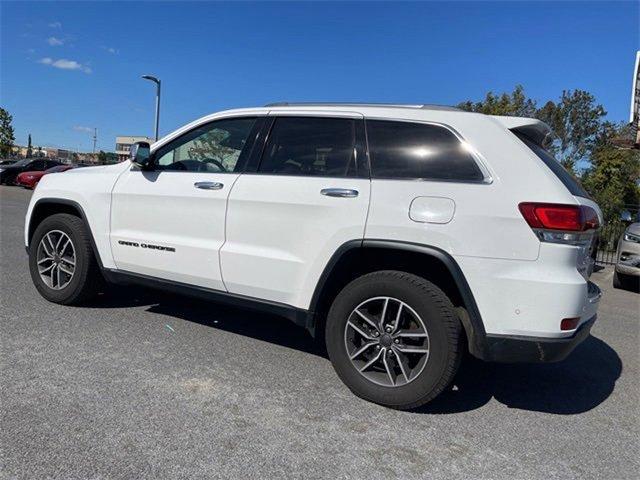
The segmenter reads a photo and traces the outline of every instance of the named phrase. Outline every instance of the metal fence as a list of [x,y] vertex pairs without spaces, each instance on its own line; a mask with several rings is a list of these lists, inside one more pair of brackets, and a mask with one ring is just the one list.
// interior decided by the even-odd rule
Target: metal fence
[[616,263],[616,252],[618,241],[627,226],[622,223],[615,223],[603,226],[600,231],[596,260],[596,264],[605,265],[611,265]]
[[[606,224],[602,227],[599,233],[599,240],[596,258],[596,264],[603,265],[610,265],[615,264],[617,260],[616,255],[617,244],[621,236],[628,225],[628,222],[619,221]],[[631,221],[638,221],[639,210],[640,208],[638,205],[626,205],[625,209],[629,214]]]

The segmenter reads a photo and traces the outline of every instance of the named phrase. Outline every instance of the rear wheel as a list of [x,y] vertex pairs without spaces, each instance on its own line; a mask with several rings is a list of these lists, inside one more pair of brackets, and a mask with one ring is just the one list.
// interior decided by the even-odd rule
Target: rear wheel
[[345,287],[336,298],[328,315],[326,329],[327,350],[337,374],[355,394],[367,400],[397,409],[412,409],[429,402],[446,388],[455,375],[462,355],[460,325],[451,302],[437,286],[419,276],[397,271],[379,271],[358,278]]
[[36,229],[30,243],[29,252],[29,263],[32,280],[37,289],[44,298],[55,303],[66,304],[79,304],[94,296],[102,285],[102,277],[92,250],[89,234],[80,218],[67,214],[55,214],[42,221]]

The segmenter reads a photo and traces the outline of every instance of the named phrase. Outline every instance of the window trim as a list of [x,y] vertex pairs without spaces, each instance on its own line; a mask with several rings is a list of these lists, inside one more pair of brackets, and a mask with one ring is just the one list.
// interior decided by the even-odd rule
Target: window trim
[[[152,170],[158,172],[211,174],[220,174],[224,175],[231,174],[240,174],[244,173],[251,157],[255,146],[265,123],[266,115],[243,115],[219,117],[208,121],[197,124],[154,149],[151,154]],[[222,172],[196,172],[188,170],[166,170],[157,168],[157,164],[158,154],[163,155],[176,148],[174,146],[186,136],[196,130],[218,122],[237,119],[255,119],[254,124],[249,133],[245,147],[247,150],[247,154],[243,162],[238,170]]]
[[[360,179],[370,179],[370,165],[368,159],[368,151],[366,139],[366,128],[363,116],[361,115],[349,112],[341,115],[342,112],[338,112],[334,115],[329,112],[314,112],[315,114],[308,112],[301,114],[286,112],[287,113],[276,112],[270,115],[268,120],[263,127],[261,140],[256,142],[254,150],[251,157],[247,163],[247,167],[244,174],[267,176],[308,178]],[[284,174],[279,174],[260,172],[259,169],[262,163],[266,149],[270,139],[275,123],[280,118],[303,118],[351,120],[354,121],[355,131],[354,138],[354,144],[356,156],[356,175],[332,176],[320,176],[292,174],[288,173]]]
[[482,185],[489,185],[493,183],[493,177],[482,155],[474,148],[468,153],[475,162],[484,178],[480,180],[442,179],[426,177],[390,177],[374,176],[370,156],[370,148],[367,121],[380,121],[410,123],[436,126],[447,130],[455,136],[461,144],[472,145],[455,129],[447,124],[439,122],[425,120],[387,117],[368,116],[364,118],[367,144],[367,156],[369,160],[370,167],[369,168],[371,179],[374,180],[416,181],[469,184]]

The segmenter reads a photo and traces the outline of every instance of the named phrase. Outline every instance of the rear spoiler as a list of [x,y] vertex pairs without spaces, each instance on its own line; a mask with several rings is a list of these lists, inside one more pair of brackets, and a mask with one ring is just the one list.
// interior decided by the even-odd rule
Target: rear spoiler
[[539,145],[544,145],[546,138],[553,133],[551,129],[546,123],[536,119],[523,117],[505,116],[498,116],[492,115],[491,117],[507,129],[523,134]]

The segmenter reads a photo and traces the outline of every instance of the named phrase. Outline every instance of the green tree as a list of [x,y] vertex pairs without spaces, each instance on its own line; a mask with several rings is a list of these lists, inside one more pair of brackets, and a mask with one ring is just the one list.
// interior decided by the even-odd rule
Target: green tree
[[482,113],[491,115],[514,116],[535,117],[537,112],[536,101],[526,97],[523,85],[517,85],[511,93],[504,93],[497,95],[490,91],[486,94],[485,99],[479,102],[467,101],[460,103],[457,107],[464,110]]
[[0,157],[7,157],[11,155],[13,145],[15,140],[14,131],[12,124],[13,119],[9,112],[3,108],[0,107]]
[[625,147],[625,139],[633,134],[632,130],[626,125],[617,125],[607,122],[602,127],[591,157],[591,165],[582,178],[583,185],[589,192],[602,209],[606,222],[610,224],[619,222],[620,215],[627,205],[640,205],[640,151]]
[[559,102],[548,101],[544,106],[537,111],[536,116],[550,126],[555,136],[547,146],[561,163],[570,171],[575,172],[577,163],[582,160],[588,159],[597,144],[599,134],[602,130],[603,117],[607,114],[602,105],[596,103],[595,97],[591,94],[582,90],[563,91]]
[[28,138],[28,144],[26,154],[26,158],[30,158],[32,155],[32,143],[31,136],[29,133]]
[[493,115],[518,116],[537,118],[548,124],[555,133],[546,146],[567,169],[575,174],[576,164],[582,160],[587,160],[594,148],[603,123],[603,117],[607,114],[602,105],[596,103],[594,96],[584,90],[563,91],[558,102],[547,101],[541,108],[537,108],[537,102],[533,99],[527,97],[522,86],[518,84],[511,93],[504,93],[497,95],[492,92],[487,93],[484,100],[478,102],[468,101],[460,103],[458,107],[464,110]]
[[110,164],[117,163],[118,161],[118,155],[112,152],[105,152],[101,150],[98,152],[97,159],[99,164]]
[[105,154],[106,158],[105,162],[108,164],[118,163],[118,156],[116,153],[112,152],[106,152]]

